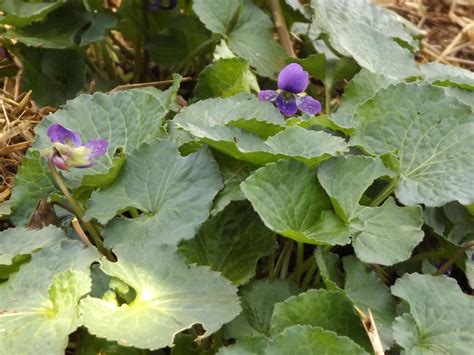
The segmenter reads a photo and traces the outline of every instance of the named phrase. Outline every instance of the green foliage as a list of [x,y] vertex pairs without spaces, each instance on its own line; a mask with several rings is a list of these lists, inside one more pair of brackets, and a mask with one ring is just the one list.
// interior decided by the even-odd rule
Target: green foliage
[[452,352],[466,354],[471,351],[469,344],[473,342],[473,299],[461,291],[455,280],[442,276],[435,276],[416,274],[406,274],[396,282],[392,289],[393,295],[402,299],[409,304],[409,312],[397,317],[393,324],[394,336],[396,340],[407,352]]
[[107,274],[124,282],[135,290],[136,298],[129,304],[119,305],[116,300],[88,297],[81,301],[81,308],[84,324],[92,334],[117,342],[122,345],[140,348],[157,349],[172,345],[174,336],[181,331],[186,329],[197,323],[202,325],[208,334],[215,332],[225,323],[234,318],[240,311],[235,287],[218,274],[203,267],[187,267],[171,247],[133,243],[119,246],[114,249],[118,258],[118,262],[101,261],[101,268]]
[[[474,169],[471,168],[472,160],[468,157],[473,150],[474,116],[472,109],[456,100],[446,96],[442,89],[427,85],[411,84],[399,84],[380,91],[372,98],[359,107],[356,112],[356,129],[352,139],[352,143],[362,147],[369,153],[378,155],[391,154],[395,161],[395,169],[400,179],[396,191],[396,196],[402,203],[410,205],[422,203],[428,206],[440,206],[456,200],[463,204],[470,204],[474,199],[474,192],[469,187]],[[450,184],[451,180],[456,180],[456,184]]]
[[266,14],[257,7],[250,0],[229,0],[221,1],[218,7],[215,6],[215,2],[211,0],[197,0],[193,2],[193,8],[196,13],[209,30],[225,38],[230,49],[239,56],[248,60],[251,66],[255,68],[258,74],[268,77],[274,78],[283,65],[284,53],[280,46],[273,40],[272,27],[272,23]]
[[[274,252],[275,244],[273,234],[261,222],[256,214],[252,212],[245,203],[233,203],[222,212],[205,223],[198,234],[194,239],[182,242],[179,247],[180,252],[185,255],[188,262],[200,265],[208,265],[214,270],[219,272],[235,284],[243,284],[248,282],[255,274],[256,263],[260,258]],[[253,246],[251,250],[247,250],[249,245]]]
[[249,65],[245,60],[238,58],[230,58],[226,59],[220,59],[213,64],[205,68],[200,74],[195,91],[195,99],[203,99],[220,96],[225,97],[232,96],[240,92],[250,92],[251,83],[247,74],[249,69]]
[[[381,346],[387,354],[471,354],[474,341],[472,288],[474,284],[474,165],[474,77],[469,71],[438,63],[416,64],[415,55],[422,38],[417,29],[399,16],[367,0],[280,1],[282,19],[274,2],[246,0],[180,0],[174,9],[164,9],[174,1],[123,0],[120,5],[97,0],[40,2],[0,0],[3,69],[13,68],[12,57],[22,65],[21,91],[32,90],[33,103],[5,94],[7,126],[31,141],[20,120],[30,118],[35,104],[48,113],[35,128],[35,138],[15,176],[11,199],[0,206],[0,354],[169,354],[173,355],[364,354],[375,352],[363,325],[379,333]],[[311,78],[307,87],[283,91],[285,76],[275,81],[285,63],[299,63]],[[301,112],[310,102],[306,95],[325,101],[326,115],[295,114],[287,118],[281,100],[296,100]],[[69,155],[87,155],[92,166],[62,170]],[[53,226],[33,230],[47,200]],[[80,136],[54,137],[47,130],[56,123]],[[86,143],[96,139],[108,141],[106,153],[96,152]],[[6,170],[16,171],[6,146]],[[290,44],[285,42],[283,20],[290,29]],[[369,325],[363,314],[372,314],[374,322]],[[52,155],[56,170],[47,167]],[[4,142],[15,145],[18,141],[7,137]]]
[[98,192],[93,193],[90,200],[90,206],[86,213],[85,218],[90,219],[94,218],[105,224],[117,214],[130,208],[138,209],[143,214],[138,218],[133,219],[123,218],[116,218],[109,226],[106,237],[108,245],[114,246],[129,240],[131,231],[139,238],[151,242],[176,244],[182,239],[189,239],[194,236],[198,228],[208,217],[211,202],[221,187],[222,181],[217,165],[210,155],[204,148],[197,152],[185,157],[181,157],[174,142],[163,140],[143,145],[132,153],[125,164],[119,177],[113,185]]

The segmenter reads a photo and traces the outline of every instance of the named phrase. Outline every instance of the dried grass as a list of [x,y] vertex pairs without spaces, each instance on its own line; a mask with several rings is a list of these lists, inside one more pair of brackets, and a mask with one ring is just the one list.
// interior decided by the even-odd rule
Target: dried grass
[[44,115],[52,111],[52,108],[38,108],[31,99],[31,91],[20,93],[20,80],[5,78],[3,82],[3,87],[0,91],[0,202],[7,200],[11,194],[14,177],[24,155],[27,149],[31,144],[34,138],[34,134],[33,129],[40,121]]
[[375,0],[376,2],[385,7],[396,12],[410,21],[426,34],[423,39],[421,52],[417,56],[417,60],[422,63],[431,62],[436,62],[463,67],[470,70],[474,70],[474,0]]

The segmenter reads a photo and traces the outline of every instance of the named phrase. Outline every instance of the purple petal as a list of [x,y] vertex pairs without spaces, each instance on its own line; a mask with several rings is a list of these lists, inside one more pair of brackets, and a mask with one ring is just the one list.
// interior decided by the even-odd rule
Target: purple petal
[[52,162],[56,168],[63,170],[69,170],[69,167],[65,160],[59,155],[54,155],[52,158]]
[[274,99],[278,94],[275,90],[263,90],[259,92],[258,95],[260,101],[270,101]]
[[91,159],[105,155],[107,151],[108,145],[108,141],[104,139],[97,139],[95,140],[90,140],[86,145],[86,147],[92,150],[92,152],[89,156]]
[[278,88],[289,92],[297,94],[305,91],[309,84],[309,76],[308,72],[304,71],[300,65],[296,63],[293,63],[286,66],[280,73],[278,77]]
[[276,104],[279,110],[283,115],[290,116],[295,115],[297,111],[297,106],[295,98],[293,96],[285,97],[285,96],[281,94],[277,96],[276,100]]
[[306,96],[298,96],[296,100],[296,103],[298,108],[301,112],[306,113],[313,115],[315,115],[320,112],[321,112],[321,103],[317,100],[309,96],[304,95]]
[[69,141],[73,143],[76,147],[81,145],[81,140],[80,135],[76,132],[66,129],[62,125],[58,124],[53,124],[47,129],[47,134],[53,143],[57,142],[68,145]]

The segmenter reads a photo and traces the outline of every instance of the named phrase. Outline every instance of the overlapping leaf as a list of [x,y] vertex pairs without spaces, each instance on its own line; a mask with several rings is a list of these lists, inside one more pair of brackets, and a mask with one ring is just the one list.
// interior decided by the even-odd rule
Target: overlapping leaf
[[256,68],[257,73],[263,76],[274,78],[283,65],[285,56],[283,50],[275,41],[273,37],[272,30],[273,24],[267,15],[249,0],[228,0],[222,1],[217,8],[212,0],[197,0],[193,2],[193,9],[207,28],[213,32],[224,36],[230,49],[239,56],[248,60],[251,66]]
[[329,291],[322,289],[317,290],[310,290],[306,292],[290,298],[283,302],[276,304],[273,314],[271,324],[272,335],[280,333],[286,328],[296,325],[310,325],[316,327],[320,327],[326,330],[333,331],[339,335],[349,337],[367,350],[371,349],[370,343],[360,320],[354,309],[351,301],[344,293],[337,291]]
[[436,85],[443,86],[453,86],[472,91],[474,90],[474,75],[471,71],[461,68],[449,65],[445,65],[440,63],[429,63],[424,65],[420,68],[425,80]]
[[392,286],[392,294],[404,300],[409,306],[409,312],[397,317],[393,325],[394,335],[396,342],[410,353],[445,353],[468,354],[472,351],[471,345],[474,341],[474,324],[472,320],[474,316],[474,299],[470,296],[463,293],[457,284],[456,280],[442,276],[435,277],[430,275],[412,274],[406,274]]
[[324,354],[338,354],[345,355],[368,354],[363,348],[350,339],[346,337],[337,336],[334,332],[324,330],[318,327],[296,325],[286,329],[278,335],[277,335],[266,349],[266,353],[278,355],[302,355],[306,354],[311,355]]
[[218,330],[221,326],[234,318],[240,311],[236,290],[225,278],[205,267],[188,267],[174,251],[172,247],[137,243],[118,246],[114,250],[118,259],[116,263],[103,260],[101,267],[105,273],[122,281],[134,289],[136,297],[131,303],[119,305],[115,301],[88,297],[81,302],[81,310],[85,325],[92,334],[117,342],[122,345],[133,346],[140,348],[157,349],[172,345],[176,334],[196,324],[202,324],[208,335]]
[[404,78],[417,75],[418,71],[413,57],[409,51],[398,44],[394,39],[396,38],[412,46],[416,46],[415,42],[405,29],[401,19],[395,14],[365,0],[342,0],[337,2],[330,0],[313,0],[311,4],[315,12],[312,26],[318,31],[329,35],[329,40],[333,47],[343,55],[351,56],[363,67],[374,73],[379,73],[395,78]]
[[385,175],[388,176],[394,175],[392,171],[386,167],[380,159],[363,156],[348,156],[333,159],[323,164],[318,170],[318,177],[321,184],[328,194],[336,212],[343,221],[348,222],[354,217],[360,208],[359,202],[362,196],[369,186],[378,178]]
[[[104,175],[118,166],[114,154],[118,148],[123,148],[125,153],[129,153],[143,143],[155,139],[161,135],[160,130],[163,118],[169,111],[173,103],[179,83],[178,77],[173,87],[164,92],[155,89],[139,90],[130,90],[107,95],[100,93],[93,95],[83,95],[71,101],[62,109],[42,120],[36,131],[37,135],[35,143],[24,160],[16,178],[15,190],[12,197],[13,220],[18,223],[25,223],[36,205],[38,200],[46,197],[55,189],[46,171],[45,163],[39,153],[52,145],[46,132],[48,127],[54,123],[58,123],[69,129],[79,132],[83,141],[100,138],[109,140],[109,147],[106,156],[99,158],[96,166],[86,169],[76,169],[64,173],[70,184],[76,187],[82,183],[91,188],[102,186],[106,183],[111,183],[110,179],[98,179],[97,175]],[[91,182],[90,176],[95,176]]]
[[80,242],[64,241],[59,244],[45,248],[33,255],[30,263],[22,266],[19,272],[11,276],[8,281],[0,286],[0,330],[0,353],[30,353],[32,348],[41,353],[50,354],[62,354],[68,343],[68,335],[80,325],[79,316],[77,306],[81,297],[90,291],[91,283],[88,270],[90,265],[99,255],[92,249],[85,249]]
[[220,349],[218,355],[264,355],[268,354],[283,355],[307,355],[330,354],[352,355],[357,354],[368,354],[364,349],[347,337],[338,336],[333,332],[325,330],[319,327],[314,327],[307,325],[297,325],[287,328],[275,337],[271,339],[259,337],[246,338],[229,347]]
[[386,265],[391,265],[406,260],[410,257],[413,250],[423,239],[424,234],[421,228],[423,224],[422,214],[422,210],[420,206],[411,206],[401,207],[397,206],[393,198],[389,198],[381,207],[363,208],[356,218],[351,222],[350,227],[353,232],[353,246],[358,258],[365,262]]
[[381,207],[366,207],[359,204],[364,193],[374,180],[381,176],[394,174],[391,170],[385,167],[380,159],[361,156],[349,156],[334,159],[322,165],[318,170],[318,176],[322,185],[330,197],[336,212],[345,223],[348,234],[352,235],[354,249],[358,257],[366,262],[390,265],[408,259],[416,245],[423,239],[423,233],[421,227],[423,223],[422,212],[420,206],[400,207],[390,198]]
[[263,256],[270,254],[275,249],[276,245],[272,232],[263,225],[254,211],[245,203],[236,203],[229,206],[221,213],[206,222],[202,227],[199,233],[194,239],[182,242],[179,247],[180,252],[186,256],[188,262],[200,265],[208,265],[236,284],[243,284],[249,281],[255,274],[257,260]]
[[10,217],[16,225],[23,225],[27,223],[39,200],[47,196],[51,193],[56,190],[51,177],[47,171],[47,167],[39,152],[29,150],[25,156],[15,178],[15,186],[10,199],[11,205],[11,209],[14,213]]
[[1,3],[1,9],[6,15],[0,19],[0,23],[18,27],[26,26],[34,22],[43,20],[48,14],[64,4],[66,1],[46,2],[33,2],[13,0],[3,0]]
[[304,162],[308,165],[313,166],[335,155],[339,155],[348,150],[346,143],[342,138],[331,135],[325,132],[310,131],[297,126],[285,129],[283,118],[279,112],[268,102],[260,102],[254,97],[247,95],[240,95],[224,99],[213,99],[200,102],[190,107],[173,120],[174,125],[188,132],[201,141],[220,151],[237,159],[248,161],[254,164],[264,165],[282,158],[290,158]]
[[355,133],[352,138],[352,143],[362,147],[371,154],[381,155],[390,153],[395,160],[399,181],[396,191],[396,196],[402,203],[410,205],[422,203],[428,206],[441,206],[455,199],[465,205],[474,202],[474,190],[471,183],[474,178],[474,162],[470,157],[474,151],[474,114],[471,108],[452,98],[446,96],[443,89],[427,85],[413,84],[399,84],[379,91],[372,99],[366,102],[358,108]]
[[330,119],[339,126],[347,129],[355,127],[354,117],[353,117],[358,106],[375,95],[381,89],[398,82],[399,81],[379,73],[373,73],[366,69],[362,69],[349,83],[345,88],[341,104],[335,113],[330,116]]
[[343,259],[344,268],[346,275],[346,280],[344,290],[353,303],[359,307],[364,313],[368,313],[368,309],[372,312],[377,328],[385,349],[389,348],[394,344],[394,340],[391,327],[392,323],[396,316],[395,309],[395,304],[388,288],[380,279],[374,271],[372,271],[354,257],[347,257]]
[[249,67],[248,63],[244,59],[236,58],[220,59],[204,69],[200,74],[195,90],[195,99],[204,99],[214,97],[225,97],[234,95],[240,92],[250,92],[251,85],[248,74]]
[[0,232],[0,265],[11,265],[13,258],[17,256],[30,254],[37,250],[47,246],[53,245],[60,242],[64,237],[64,233],[58,228],[51,226],[38,230],[32,230],[20,227],[8,229],[4,231]]
[[243,339],[249,336],[260,336],[258,335],[270,336],[272,315],[274,310],[274,305],[285,300],[289,297],[298,293],[297,287],[288,280],[281,280],[262,279],[258,280],[254,280],[247,285],[241,288],[240,293],[243,310],[241,314],[225,327],[225,336],[237,339]]
[[202,223],[208,218],[212,200],[221,188],[222,180],[217,165],[208,151],[204,148],[197,152],[185,157],[180,155],[175,142],[164,140],[143,145],[132,153],[125,164],[119,177],[115,183],[109,187],[93,193],[90,200],[90,206],[86,213],[88,219],[96,218],[102,223],[106,223],[118,213],[133,207],[144,213],[136,219],[118,218],[106,227],[106,244],[115,245],[140,237],[152,242],[177,244],[181,239],[188,239],[193,237]]
[[315,244],[343,245],[349,243],[349,235],[343,223],[331,211],[330,201],[312,171],[301,163],[293,161],[283,160],[269,165],[256,171],[245,181],[241,185],[242,190],[253,206],[266,226],[277,233],[300,242]]

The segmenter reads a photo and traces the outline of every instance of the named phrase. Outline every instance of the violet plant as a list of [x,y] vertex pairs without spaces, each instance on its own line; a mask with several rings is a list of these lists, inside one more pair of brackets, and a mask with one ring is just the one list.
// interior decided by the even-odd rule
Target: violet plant
[[[58,110],[44,117],[35,130],[36,138],[18,170],[11,199],[0,207],[7,229],[0,231],[0,354],[233,354],[471,354],[474,341],[474,249],[474,109],[474,76],[468,71],[437,63],[419,64],[414,60],[419,38],[397,16],[367,0],[314,0],[310,2],[276,1],[225,0],[161,1],[139,0],[103,8],[102,2],[37,2],[31,15],[31,3],[2,8],[5,48],[24,62],[25,83],[33,87],[33,98],[43,97]],[[29,217],[41,208],[51,211],[53,225],[33,230]],[[302,24],[285,31],[285,19],[298,19]],[[76,87],[73,82],[93,78],[92,82]],[[326,115],[321,115],[320,99],[326,102]],[[56,75],[71,66],[73,75]],[[78,54],[87,64],[76,64]]]

